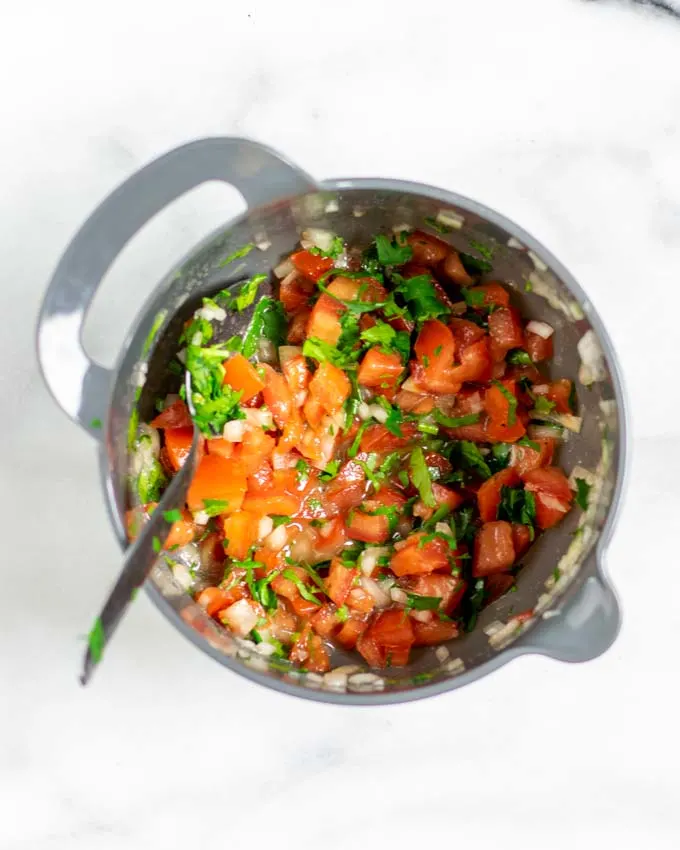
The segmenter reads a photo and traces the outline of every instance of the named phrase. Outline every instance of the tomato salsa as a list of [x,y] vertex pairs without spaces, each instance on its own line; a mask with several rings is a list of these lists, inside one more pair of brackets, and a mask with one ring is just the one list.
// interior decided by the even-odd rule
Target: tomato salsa
[[[513,588],[520,561],[538,535],[561,521],[571,508],[575,493],[555,458],[562,418],[576,420],[574,386],[568,378],[550,381],[543,369],[553,354],[554,329],[543,322],[525,321],[513,302],[512,287],[501,282],[478,282],[489,265],[484,256],[458,252],[443,240],[417,230],[378,235],[363,251],[322,230],[304,233],[302,244],[274,270],[274,295],[258,296],[262,275],[204,301],[182,333],[181,364],[191,373],[195,419],[203,434],[197,469],[183,510],[171,512],[172,529],[162,548],[169,564],[184,563],[184,584],[207,613],[239,637],[253,641],[264,654],[284,658],[316,674],[331,670],[334,647],[355,651],[373,668],[407,665],[413,648],[437,645],[473,628],[479,610]],[[192,422],[182,392],[159,403],[159,414],[139,433],[158,449],[137,476],[138,505],[128,512],[130,536],[155,507],[164,485],[186,460],[192,440]],[[246,335],[216,343],[216,329],[228,310],[253,310]]]

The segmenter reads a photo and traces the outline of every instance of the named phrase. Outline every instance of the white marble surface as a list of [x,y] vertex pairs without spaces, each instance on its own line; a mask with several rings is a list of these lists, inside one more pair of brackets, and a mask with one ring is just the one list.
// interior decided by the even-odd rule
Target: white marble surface
[[[192,3],[30,1],[3,5],[0,57],[2,85],[0,290],[4,316],[0,362],[3,419],[0,502],[5,539],[0,600],[0,844],[1,850],[166,850],[183,847],[412,848],[431,838],[441,846],[565,849],[597,842],[620,848],[667,850],[680,846],[677,629],[680,625],[678,396],[680,284],[680,22],[623,4],[569,0],[435,0],[417,7],[365,0],[332,7],[311,3],[196,0]],[[120,562],[98,490],[94,446],[51,405],[34,366],[32,327],[45,283],[69,237],[104,195],[147,160],[188,139],[213,134],[242,134],[270,142],[320,178],[347,174],[397,176],[457,189],[503,211],[535,234],[573,270],[600,310],[619,350],[633,410],[635,434],[630,490],[609,560],[626,616],[620,638],[606,657],[575,668],[538,658],[526,658],[461,692],[396,708],[351,710],[298,701],[251,685],[198,654],[140,597],[89,691],[75,684],[83,632]],[[202,235],[238,208],[238,198],[222,188],[206,188],[155,220],[115,265],[87,332],[91,351],[109,363],[134,311],[134,298]]]

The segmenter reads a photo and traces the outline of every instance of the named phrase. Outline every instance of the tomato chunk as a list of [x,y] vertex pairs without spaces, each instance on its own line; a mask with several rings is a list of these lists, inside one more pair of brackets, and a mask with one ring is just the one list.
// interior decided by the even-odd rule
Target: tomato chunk
[[511,454],[510,465],[515,468],[520,476],[531,470],[550,465],[553,457],[556,441],[551,438],[541,438],[531,441],[538,446],[538,450],[528,445],[513,444]]
[[189,456],[193,439],[193,427],[181,427],[173,428],[167,427],[164,433],[165,448],[172,467],[175,471],[179,470]]
[[516,396],[515,381],[502,381],[498,387],[495,383],[486,390],[484,402],[489,418],[487,425],[487,434],[492,441],[515,442],[525,434],[526,430],[518,414],[518,404]]
[[427,622],[413,621],[414,641],[414,646],[429,646],[436,645],[459,636],[459,629],[456,623],[438,620],[436,618]]
[[468,291],[471,294],[478,293],[482,293],[484,297],[483,303],[484,307],[495,305],[501,307],[507,307],[510,302],[510,297],[508,291],[500,284],[496,282],[491,282],[478,286],[470,287]]
[[347,461],[341,468],[337,476],[329,482],[325,492],[325,503],[328,514],[336,516],[341,513],[357,507],[363,501],[366,491],[366,478],[364,470],[356,461]]
[[241,508],[246,492],[246,477],[241,467],[234,461],[215,455],[208,454],[203,457],[197,467],[194,477],[187,494],[187,503],[190,510],[194,512],[200,511],[206,508],[205,500],[217,502],[218,513],[233,513]]
[[421,575],[409,582],[409,588],[414,594],[432,597],[440,597],[441,601],[438,611],[450,616],[463,599],[467,586],[466,582],[458,577],[437,573]]
[[318,401],[327,413],[334,414],[340,410],[351,392],[351,384],[345,373],[336,366],[328,362],[323,362],[319,366],[309,385],[309,391]]
[[331,345],[335,345],[340,337],[342,330],[340,318],[347,309],[337,300],[324,292],[319,298],[313,308],[309,317],[306,329],[306,335],[311,338],[317,338]]
[[524,335],[520,315],[514,307],[499,307],[491,313],[488,320],[491,343],[490,351],[493,361],[502,361],[510,349],[524,347]]
[[544,361],[552,358],[554,352],[553,347],[553,335],[546,339],[535,333],[528,331],[526,333],[526,350],[534,363]]
[[294,253],[290,256],[290,260],[296,269],[311,280],[316,282],[327,272],[333,267],[334,263],[332,258],[313,254],[306,250],[302,250]]
[[329,573],[325,583],[326,585],[326,592],[329,597],[336,605],[340,606],[344,604],[351,589],[359,577],[359,570],[352,567],[346,567],[339,558],[334,558],[331,562]]
[[369,349],[361,362],[357,378],[359,384],[363,386],[387,389],[394,387],[405,370],[400,355],[382,351],[380,347],[374,346]]
[[384,667],[389,664],[400,665],[408,663],[408,656],[415,637],[411,619],[403,610],[393,609],[377,614],[369,628],[361,637],[357,644],[357,648],[371,667]]
[[449,558],[451,551],[447,542],[438,537],[423,544],[424,533],[415,533],[410,535],[393,555],[390,562],[390,569],[399,577],[410,575],[417,575],[426,574],[449,567]]
[[247,401],[254,397],[264,389],[265,385],[254,366],[243,355],[236,353],[223,364],[225,372],[223,383],[242,393],[241,400]]
[[556,467],[545,467],[528,471],[523,476],[525,489],[534,493],[536,502],[536,522],[539,527],[545,529],[552,527],[560,521],[571,508],[574,496],[567,479],[562,470]]
[[225,550],[228,556],[240,560],[245,559],[250,549],[258,541],[260,517],[256,514],[245,511],[237,511],[226,517],[223,523],[223,529],[225,541]]
[[350,512],[346,525],[348,536],[356,540],[371,543],[381,543],[387,541],[389,534],[389,523],[388,516],[383,514],[374,515],[357,508]]
[[264,370],[265,376],[265,385],[263,391],[264,402],[271,411],[275,422],[280,428],[284,427],[292,417],[294,410],[294,405],[290,389],[284,376],[267,364],[263,364],[260,368]]
[[192,428],[192,422],[190,413],[185,402],[181,400],[177,400],[164,409],[161,413],[152,420],[150,424],[153,427],[158,429],[165,428]]
[[450,246],[442,240],[421,231],[414,231],[407,236],[407,243],[411,246],[413,254],[412,258],[413,262],[428,266],[432,266],[436,265],[446,258],[451,250]]
[[307,308],[309,305],[310,298],[315,288],[313,282],[302,277],[297,271],[293,271],[282,280],[279,286],[279,298],[287,314],[293,315]]
[[511,523],[503,521],[486,522],[477,533],[475,539],[473,562],[473,576],[481,577],[506,570],[514,563],[515,553]]
[[508,467],[493,475],[481,485],[477,493],[477,498],[480,515],[483,522],[491,522],[497,518],[497,513],[501,500],[501,491],[503,487],[512,487],[517,486],[520,482],[520,478],[516,469]]

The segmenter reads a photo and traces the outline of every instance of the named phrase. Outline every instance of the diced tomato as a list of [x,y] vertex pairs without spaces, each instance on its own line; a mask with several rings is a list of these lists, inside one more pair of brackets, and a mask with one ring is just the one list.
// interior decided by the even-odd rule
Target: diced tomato
[[204,589],[197,598],[198,604],[205,609],[210,616],[215,616],[221,611],[243,598],[247,595],[247,589],[241,585],[236,585],[227,591],[217,587],[209,587]]
[[303,393],[308,389],[311,378],[311,373],[308,367],[306,358],[302,354],[298,354],[284,361],[282,366],[282,370],[292,394]]
[[473,442],[484,443],[489,441],[489,437],[487,433],[487,423],[485,419],[478,423],[465,426],[460,426],[453,429],[445,429],[447,434],[452,438],[456,440],[464,440]]
[[321,430],[317,432],[310,428],[306,428],[302,437],[297,443],[297,447],[299,451],[304,457],[309,459],[316,468],[320,469],[324,469],[333,457],[338,438],[338,434],[330,434]]
[[239,463],[247,476],[256,472],[271,455],[276,444],[275,439],[265,433],[259,428],[249,428],[245,433],[242,441],[236,448],[233,456]]
[[455,349],[455,343],[452,330],[442,322],[436,319],[430,319],[424,323],[417,337],[414,348],[416,356],[423,365],[426,371],[431,370],[435,372],[453,364]]
[[309,622],[302,631],[290,651],[289,659],[306,667],[310,672],[323,673],[330,669],[330,658],[321,638],[313,633]]
[[407,243],[411,246],[413,254],[412,257],[413,262],[422,264],[430,267],[438,264],[447,257],[451,249],[448,244],[437,238],[421,231],[412,231],[407,237]]
[[322,561],[329,560],[339,553],[343,548],[347,538],[344,522],[340,517],[336,517],[327,521],[322,528],[317,530],[316,541],[314,548],[315,560]]
[[310,624],[316,633],[324,637],[329,638],[340,629],[341,625],[337,615],[337,608],[331,604],[324,604],[310,619]]
[[248,477],[248,494],[260,494],[269,490],[273,487],[273,471],[270,463],[265,460],[259,468]]
[[360,450],[365,453],[378,452],[389,452],[406,447],[421,435],[415,423],[405,422],[400,425],[402,434],[401,438],[393,434],[382,424],[370,425],[363,434],[360,443]]
[[506,570],[515,562],[515,551],[513,541],[512,527],[510,523],[503,521],[486,522],[477,533],[475,539],[473,563],[473,576],[480,577]]
[[280,282],[279,289],[279,298],[285,310],[289,315],[293,315],[307,308],[309,305],[310,298],[315,288],[313,282],[302,277],[297,271],[293,271]]
[[457,351],[474,343],[486,336],[485,330],[475,323],[468,320],[457,318],[451,318],[448,323],[453,333],[456,343],[456,349]]
[[182,512],[182,519],[176,521],[172,524],[163,546],[167,549],[183,546],[194,540],[196,528],[190,513],[184,509]]
[[[517,407],[515,382],[506,380],[501,383],[504,390],[494,384],[486,390],[484,402],[489,418],[487,425],[487,434],[492,441],[515,442],[525,434],[526,430],[518,414]],[[511,401],[506,397],[506,393],[515,398],[515,405],[511,408]],[[514,413],[514,422],[511,423],[511,409]]]
[[[445,504],[452,512],[464,502],[464,497],[456,491],[432,481],[432,490],[437,508]],[[429,519],[436,509],[426,507],[422,500],[418,500],[414,506],[414,515],[425,519]]]
[[184,401],[178,399],[167,407],[157,416],[150,422],[150,426],[158,429],[165,428],[192,428],[192,421],[190,413],[187,406]]
[[197,467],[194,477],[187,494],[187,504],[192,513],[205,509],[205,500],[213,500],[225,503],[218,513],[233,513],[241,508],[246,492],[246,476],[239,464],[232,460],[209,454],[203,457]]
[[439,573],[433,573],[426,575],[421,575],[409,582],[409,588],[414,594],[432,597],[439,597],[441,601],[438,611],[450,616],[463,599],[467,585],[465,581],[456,577]]
[[366,590],[361,587],[354,587],[348,594],[346,602],[347,607],[354,613],[366,614],[372,611],[375,607],[375,600]]
[[[515,578],[511,574],[503,573],[495,573],[486,577],[484,584],[486,604],[490,604],[495,601],[509,591],[515,583]],[[526,528],[524,525],[520,527]]]
[[358,569],[350,567],[345,567],[339,558],[334,558],[331,562],[329,573],[325,582],[327,595],[336,605],[340,606],[344,604],[348,595],[359,575]]
[[193,427],[181,427],[173,428],[167,427],[164,432],[165,447],[167,455],[172,467],[175,471],[179,470],[183,465],[190,454],[193,437]]
[[303,408],[303,413],[306,420],[313,429],[318,430],[322,424],[325,416],[325,412],[323,407],[317,398],[309,396],[305,402]]
[[453,368],[452,379],[461,383],[466,381],[473,382],[485,382],[490,379],[492,363],[489,346],[485,337],[460,349],[458,356],[460,360],[460,365]]
[[433,397],[424,393],[418,393],[408,390],[401,389],[393,401],[402,411],[409,413],[415,413],[420,415],[430,413],[435,406]]
[[223,383],[242,393],[241,400],[247,401],[255,396],[264,389],[265,385],[254,366],[242,354],[236,353],[223,364],[225,372]]
[[428,393],[445,394],[456,394],[461,388],[462,379],[457,371],[460,367],[449,366],[438,371],[426,370],[421,363],[412,360],[410,364],[411,374],[414,381]]
[[245,559],[250,549],[257,541],[259,537],[259,529],[260,517],[256,514],[245,511],[238,511],[224,518],[223,527],[225,542],[225,551],[229,557],[239,560]]
[[358,508],[350,512],[346,524],[348,536],[356,540],[371,543],[381,543],[387,541],[389,534],[389,523],[388,516],[382,514],[372,515]]
[[536,521],[538,526],[544,529],[552,527],[560,521],[571,508],[574,496],[567,479],[562,470],[557,467],[546,467],[538,469],[531,470],[524,474],[525,489],[535,494],[536,508]]
[[347,308],[336,299],[324,292],[318,299],[312,310],[307,324],[306,335],[311,338],[317,338],[332,345],[336,344],[342,332],[340,318]]
[[555,440],[551,438],[540,438],[532,441],[538,445],[538,451],[530,446],[516,444],[512,447],[510,465],[515,468],[520,476],[531,470],[550,465],[552,461],[555,445]]
[[571,413],[572,411],[570,400],[572,393],[573,382],[568,379],[560,379],[550,384],[547,398],[555,403],[555,411],[558,413]]
[[290,255],[290,259],[294,267],[303,275],[311,280],[316,282],[327,272],[333,267],[334,263],[332,258],[313,254],[305,250],[300,250]]
[[520,478],[516,469],[508,466],[492,476],[481,485],[477,493],[477,498],[480,515],[483,522],[490,522],[497,519],[497,513],[501,500],[501,493],[502,487],[516,487],[520,482]]
[[484,296],[483,306],[487,307],[491,305],[495,305],[501,307],[507,307],[510,302],[510,297],[507,289],[499,283],[495,282],[492,282],[472,287],[467,292],[472,293],[482,292]]
[[263,395],[265,403],[272,413],[274,420],[278,427],[282,428],[286,425],[293,414],[294,406],[291,392],[285,377],[267,364],[262,364],[260,368],[265,371],[265,385],[263,391]]
[[427,451],[424,456],[426,464],[431,473],[432,478],[436,480],[438,478],[448,474],[452,471],[452,466],[449,460],[437,452],[431,451]]
[[370,387],[388,389],[394,387],[404,372],[404,367],[401,358],[398,354],[385,353],[380,347],[374,346],[368,350],[360,365],[357,378],[359,385]]
[[236,444],[219,437],[207,439],[205,443],[206,449],[209,454],[215,454],[227,459],[233,457],[236,448]]
[[350,616],[341,626],[340,631],[336,634],[335,639],[340,645],[349,650],[354,649],[360,636],[365,632],[368,627],[368,620],[359,616]]
[[518,558],[522,556],[528,549],[532,541],[532,536],[530,528],[524,524],[516,523],[512,523],[512,531],[513,543],[515,551],[515,557]]
[[553,335],[546,339],[528,330],[525,335],[526,341],[525,347],[532,361],[535,363],[553,358],[554,349],[553,342]]
[[366,491],[366,477],[363,468],[354,461],[347,461],[341,468],[337,476],[328,483],[324,498],[328,515],[335,516],[358,506],[363,501]]
[[310,394],[317,399],[327,413],[334,414],[340,410],[351,391],[351,384],[345,373],[336,366],[328,362],[323,362],[318,367],[309,385]]
[[389,664],[400,665],[408,663],[408,656],[415,638],[412,621],[402,609],[391,609],[377,614],[366,633],[362,635],[356,647],[370,665],[376,667],[383,667]]
[[439,620],[435,618],[427,622],[423,622],[413,621],[414,641],[414,646],[430,646],[439,644],[459,636],[459,629],[456,623]]
[[522,324],[519,312],[513,307],[499,307],[491,313],[488,320],[489,332],[491,339],[490,352],[493,360],[497,362],[502,360],[510,349],[524,347],[524,336]]
[[450,252],[443,262],[441,270],[445,276],[455,283],[460,286],[470,286],[474,281],[473,279],[465,269],[461,260],[458,252],[450,248]]
[[149,520],[151,515],[156,508],[158,504],[157,502],[151,502],[144,505],[137,506],[126,511],[125,518],[125,524],[128,540],[131,541],[135,540],[145,523]]
[[311,314],[311,310],[305,309],[294,315],[289,323],[286,338],[289,345],[301,345],[306,338],[309,321]]
[[399,548],[393,555],[390,562],[390,569],[399,577],[410,575],[418,575],[427,574],[440,569],[448,568],[451,551],[446,541],[437,537],[421,546],[421,541],[426,536],[422,533],[413,533],[402,544],[398,544]]

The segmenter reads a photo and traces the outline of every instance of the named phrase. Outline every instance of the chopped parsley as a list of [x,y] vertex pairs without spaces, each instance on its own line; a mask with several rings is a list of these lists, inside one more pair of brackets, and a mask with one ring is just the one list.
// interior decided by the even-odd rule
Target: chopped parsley
[[220,267],[223,267],[231,263],[237,259],[241,259],[250,253],[255,247],[254,243],[248,243],[227,256],[224,260],[219,263]]
[[92,661],[96,664],[101,660],[106,639],[103,626],[102,620],[98,617],[95,621],[88,635],[88,645]]
[[540,453],[541,447],[537,442],[533,441],[526,436],[524,436],[518,440],[517,444],[527,447],[533,450]]
[[309,464],[305,460],[301,458],[296,463],[295,467],[297,474],[296,478],[299,485],[303,486],[307,483],[309,476]]
[[474,443],[470,441],[461,441],[458,445],[462,464],[467,468],[473,470],[479,474],[484,478],[489,478],[491,475],[491,471],[483,456],[480,451],[479,447]]
[[339,471],[341,463],[340,459],[336,459],[329,462],[324,469],[320,474],[320,480],[325,481],[329,481],[336,477]]
[[159,553],[162,549],[162,544],[160,539],[156,536],[154,536],[152,540],[152,544],[153,550],[155,553]]
[[468,633],[473,630],[476,624],[479,612],[483,608],[485,597],[485,585],[483,579],[477,579],[474,584],[474,589],[468,600],[468,616],[465,625],[465,629]]
[[229,502],[225,500],[215,499],[204,499],[203,502],[204,507],[203,508],[204,512],[208,514],[208,516],[217,516],[226,510],[229,504]]
[[414,448],[411,454],[409,462],[411,476],[414,486],[418,489],[421,499],[427,508],[436,508],[436,501],[433,494],[431,477],[427,466],[422,448],[418,447]]
[[508,352],[506,359],[507,362],[514,365],[531,365],[534,363],[528,353],[522,349],[517,348]]
[[555,403],[544,396],[539,396],[541,395],[535,397],[534,408],[537,414],[546,415],[551,413],[555,407]]
[[274,528],[278,528],[279,526],[288,524],[292,521],[292,517],[284,515],[272,515],[271,518],[272,519]]
[[296,573],[289,569],[283,571],[282,576],[292,582],[296,587],[303,599],[319,606],[322,604],[321,600],[312,593]]
[[[209,435],[221,434],[226,422],[246,417],[240,407],[241,392],[233,389],[227,384],[223,384],[224,374],[223,360],[227,358],[224,346],[203,347],[189,343],[186,350],[186,366],[191,376],[192,400],[195,411],[194,421],[202,432]],[[180,389],[180,396],[185,397],[185,390],[183,385]]]
[[137,491],[141,503],[146,504],[159,501],[162,490],[167,483],[167,479],[164,473],[160,463],[156,458],[151,458],[139,474],[137,481]]
[[177,509],[172,509],[174,510],[165,511],[163,515],[166,522],[170,523],[174,523],[182,520],[183,519],[181,511]]
[[378,261],[384,266],[402,265],[411,260],[413,252],[411,246],[405,243],[401,244],[397,239],[391,240],[385,235],[381,234],[376,237],[375,242]]
[[497,513],[497,519],[514,523],[518,523],[529,526],[532,530],[536,519],[536,506],[534,493],[520,488],[511,488],[504,486],[501,489],[501,499]]
[[575,481],[577,488],[575,499],[580,508],[584,511],[587,511],[589,504],[589,496],[592,485],[582,478],[576,478]]
[[480,413],[474,413],[458,417],[447,417],[437,408],[435,408],[434,413],[435,420],[442,426],[450,428],[455,428],[475,424],[480,420]]
[[467,287],[461,287],[461,293],[467,306],[473,308],[481,308],[485,306],[485,292],[482,290],[477,290]]
[[447,234],[451,232],[451,228],[438,221],[433,217],[427,217],[424,219],[424,223],[442,235]]
[[443,598],[439,597],[423,596],[407,592],[407,596],[406,609],[421,610],[438,610]]
[[351,350],[345,351],[322,340],[314,337],[309,337],[304,341],[302,352],[304,356],[319,362],[328,362],[340,368],[350,368],[355,365],[360,353]]
[[345,245],[344,244],[344,240],[339,236],[335,236],[332,241],[329,250],[325,251],[318,247],[314,246],[309,249],[309,253],[318,256],[329,257],[335,259],[343,253]]
[[281,302],[269,296],[264,296],[257,303],[248,329],[245,334],[242,344],[242,352],[244,357],[249,358],[255,354],[260,340],[267,339],[277,348],[284,343],[287,331],[287,321]]
[[103,427],[102,424],[102,420],[99,418],[93,418],[90,423],[90,427],[94,429],[100,429]]
[[429,274],[420,275],[407,279],[397,274],[393,274],[392,278],[396,284],[395,291],[403,296],[407,303],[413,318],[422,323],[429,319],[449,314],[450,310],[439,298],[437,291]]

